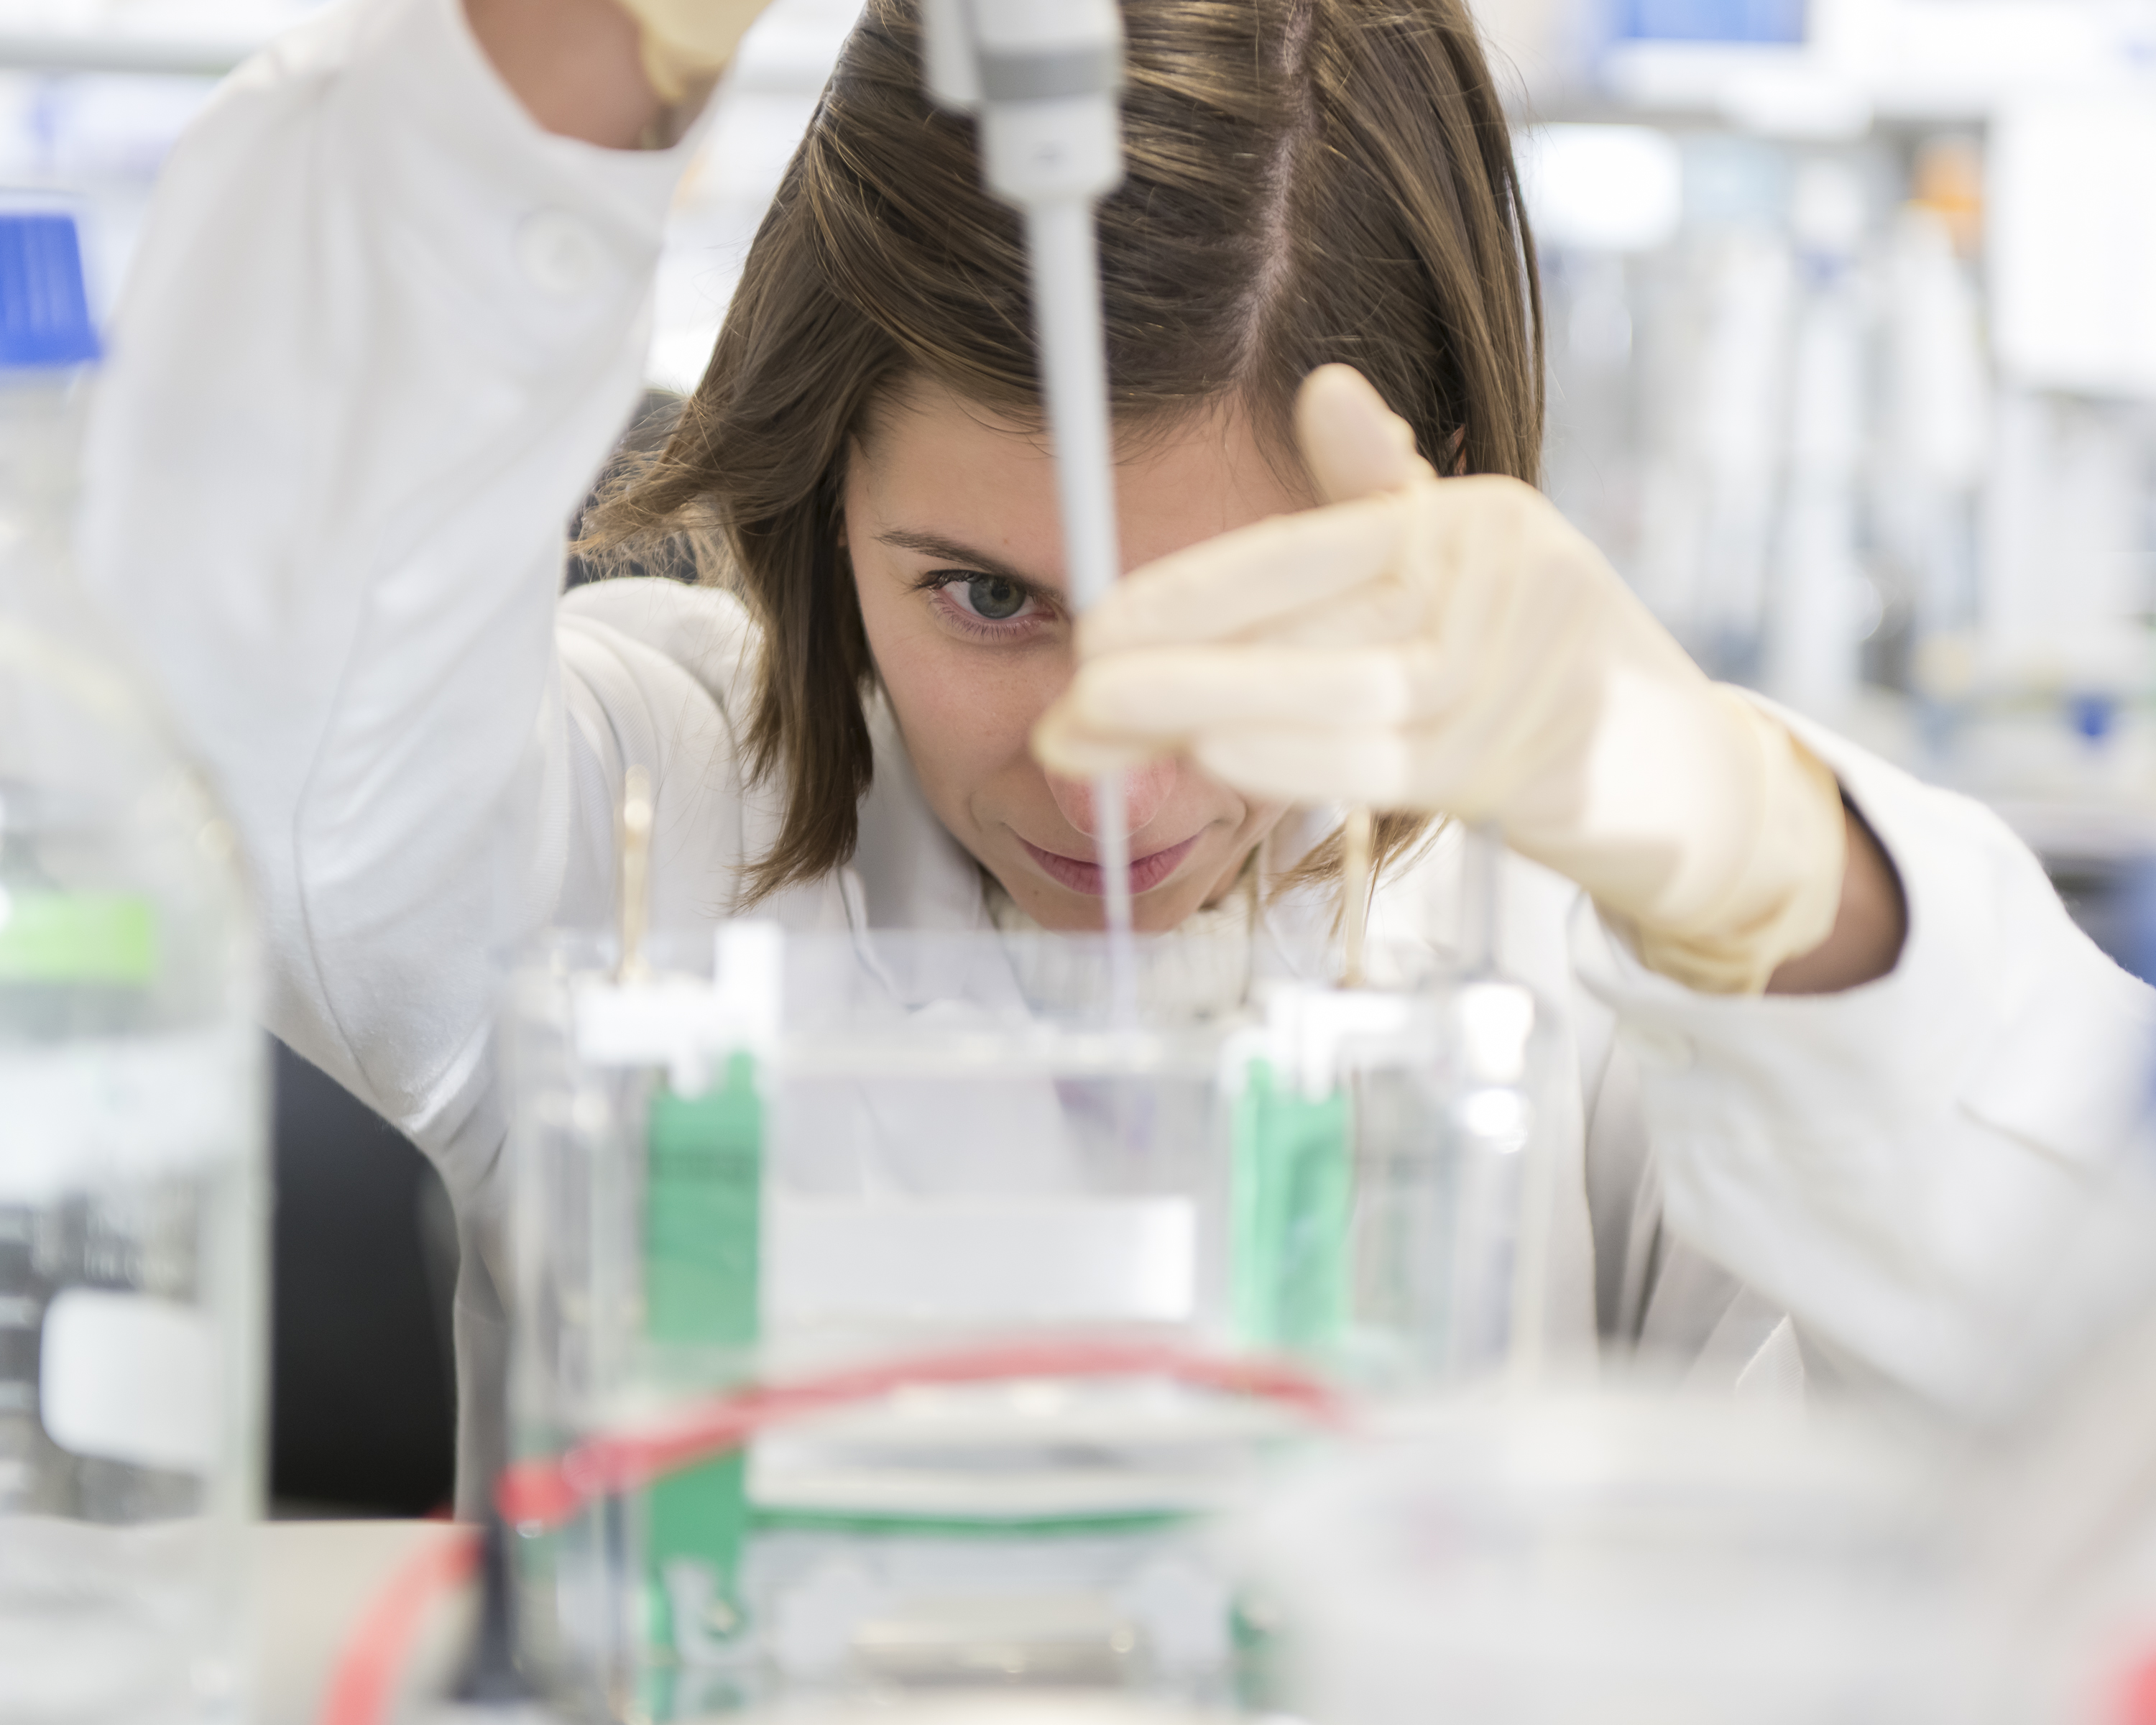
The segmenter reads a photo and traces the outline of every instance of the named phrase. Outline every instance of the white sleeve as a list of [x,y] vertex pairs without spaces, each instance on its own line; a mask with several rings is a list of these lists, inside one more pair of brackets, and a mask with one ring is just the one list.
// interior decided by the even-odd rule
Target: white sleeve
[[638,398],[664,215],[693,139],[666,152],[608,151],[541,132],[492,72],[453,0],[354,0],[288,36],[227,84],[169,160],[119,312],[85,453],[84,572],[152,673],[239,825],[256,880],[272,960],[271,1027],[442,1157],[454,1191],[484,1177],[446,1152],[460,1137],[490,1162],[499,1127],[479,1123],[498,956],[555,912],[579,820],[605,820],[580,711],[592,703],[557,651],[556,612],[566,523]]
[[1587,913],[1574,922],[1575,962],[1587,983],[1611,1004],[1640,1070],[1642,1106],[1661,1171],[1668,1226],[1779,1306],[1833,1353],[1958,1414],[1985,1414],[2010,1406],[2064,1343],[2071,1303],[2046,1296],[2089,1207],[2128,1149],[2143,1115],[2156,1036],[2156,994],[2112,964],[2073,926],[2036,860],[1992,813],[1969,799],[1922,784],[1840,739],[1792,720],[1808,745],[1832,767],[1900,873],[1910,912],[1907,945],[1893,973],[1873,983],[1835,995],[1731,999],[1697,995],[1641,968]]

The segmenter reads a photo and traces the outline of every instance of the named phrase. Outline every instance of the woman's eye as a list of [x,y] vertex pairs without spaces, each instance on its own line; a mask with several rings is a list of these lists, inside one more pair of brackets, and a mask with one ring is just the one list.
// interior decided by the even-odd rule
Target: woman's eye
[[993,622],[1014,618],[1025,606],[1029,594],[1019,584],[1004,577],[977,576],[967,579],[963,583],[968,607],[983,619]]
[[931,593],[934,607],[947,625],[979,640],[1009,644],[1033,639],[1040,627],[1052,624],[1060,614],[1058,606],[1019,580],[1008,576],[972,572],[963,570],[939,570],[923,578],[921,585]]

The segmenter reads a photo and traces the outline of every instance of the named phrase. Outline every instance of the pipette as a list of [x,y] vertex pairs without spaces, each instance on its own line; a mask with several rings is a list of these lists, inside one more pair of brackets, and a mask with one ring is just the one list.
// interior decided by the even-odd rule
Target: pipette
[[1374,846],[1374,814],[1368,806],[1351,808],[1342,828],[1342,885],[1344,951],[1342,987],[1357,989],[1365,985],[1365,954]]
[[[1119,92],[1123,80],[1123,35],[1116,0],[925,0],[926,70],[930,95],[943,107],[978,116],[984,182],[993,194],[1020,212],[1026,227],[1045,402],[1055,454],[1070,598],[1080,612],[1102,598],[1120,573],[1111,438],[1095,218],[1096,203],[1122,178]],[[1122,777],[1108,773],[1093,782],[1093,839],[1102,873],[1112,1005],[1125,1023],[1136,1013],[1128,827]]]
[[619,947],[617,980],[625,985],[646,982],[650,976],[645,951],[649,911],[649,865],[654,809],[652,779],[648,768],[633,764],[625,770],[619,817]]

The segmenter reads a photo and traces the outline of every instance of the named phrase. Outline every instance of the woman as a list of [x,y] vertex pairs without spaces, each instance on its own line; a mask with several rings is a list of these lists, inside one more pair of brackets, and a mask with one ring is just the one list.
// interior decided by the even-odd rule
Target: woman
[[1462,814],[1508,836],[1507,960],[1560,1005],[1578,1091],[1564,1100],[1550,1314],[1555,1345],[1656,1351],[1708,1384],[1789,1386],[1825,1363],[1965,1409],[2000,1392],[2014,1314],[1996,1253],[2076,1194],[2133,1116],[2150,1003],[2071,929],[2034,860],[1985,813],[1709,683],[1531,490],[1541,432],[1537,300],[1502,116],[1460,0],[1132,0],[1128,177],[1101,221],[1127,581],[1080,633],[1063,606],[1050,465],[1039,434],[1016,225],[979,192],[968,127],[923,105],[910,7],[874,0],[758,238],[707,375],[659,465],[603,512],[602,539],[701,532],[720,550],[727,587],[622,580],[558,597],[562,527],[634,401],[660,226],[718,49],[683,55],[678,19],[647,28],[603,0],[373,0],[300,30],[229,85],[172,162],[121,313],[91,449],[86,560],[212,759],[260,870],[275,961],[274,1028],[418,1139],[439,1163],[465,1224],[459,1322],[466,1497],[498,1452],[501,1319],[493,1266],[504,1124],[488,1061],[495,952],[547,923],[603,924],[613,904],[613,813],[628,765],[656,775],[655,916],[690,925],[747,904],[794,928],[1098,927],[1087,772],[1126,766],[1141,926],[1248,939],[1333,915],[1339,797],[1384,806],[1377,928],[1413,937],[1454,890]]

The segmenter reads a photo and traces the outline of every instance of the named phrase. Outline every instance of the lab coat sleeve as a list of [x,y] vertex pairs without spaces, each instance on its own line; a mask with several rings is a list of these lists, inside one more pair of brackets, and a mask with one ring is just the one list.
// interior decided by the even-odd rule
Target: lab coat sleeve
[[1792,721],[1807,744],[1830,765],[1898,870],[1909,906],[1908,938],[1896,968],[1881,981],[1835,995],[1729,999],[1698,995],[1643,969],[1583,906],[1574,922],[1574,961],[1584,981],[1615,1010],[1620,1041],[1635,1060],[1669,1230],[1793,1316],[1804,1335],[1861,1378],[1876,1373],[1958,1415],[1986,1417],[2010,1410],[2120,1291],[2095,1271],[2112,1197],[2143,1117],[2156,1035],[2156,994],[2111,963],[2071,923],[2037,860],[1992,813],[1967,798],[1922,784],[1842,740]]
[[271,1028],[433,1151],[461,1205],[490,1173],[501,1139],[486,1070],[500,956],[555,912],[586,803],[608,791],[590,750],[636,655],[583,646],[603,674],[594,690],[557,651],[556,613],[566,523],[638,399],[664,216],[692,139],[666,152],[608,151],[541,132],[491,71],[454,0],[365,0],[334,8],[241,69],[169,159],[120,309],[85,451],[84,572],[152,674],[235,819],[254,869],[272,959]]

